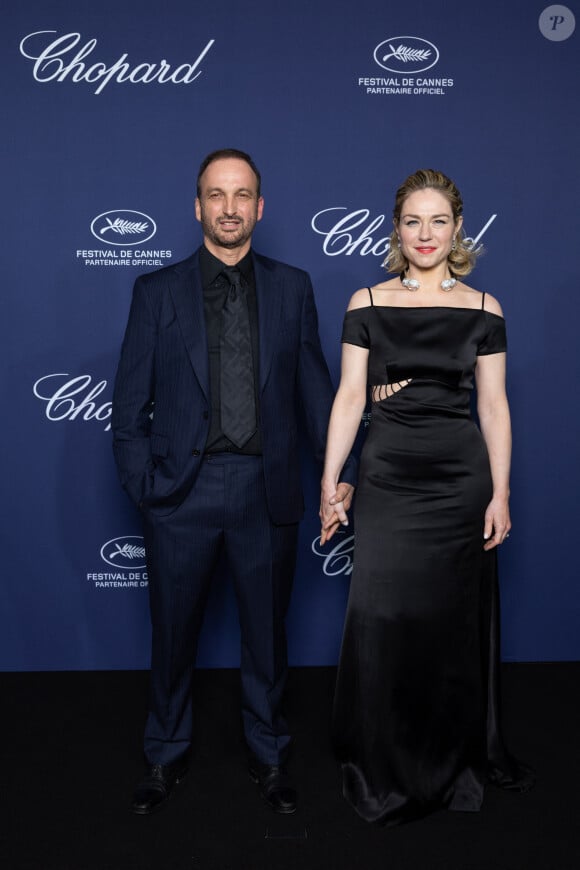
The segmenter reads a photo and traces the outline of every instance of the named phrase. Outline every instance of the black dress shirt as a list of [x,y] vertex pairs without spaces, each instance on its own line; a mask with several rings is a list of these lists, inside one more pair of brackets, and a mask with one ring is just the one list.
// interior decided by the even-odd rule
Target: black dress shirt
[[226,264],[213,255],[206,247],[202,246],[200,250],[200,266],[203,290],[205,319],[208,343],[211,409],[210,428],[204,452],[210,453],[229,452],[260,456],[262,452],[259,405],[259,350],[257,301],[252,257],[250,251],[236,266],[240,270],[248,304],[254,375],[254,383],[257,424],[256,432],[242,448],[238,448],[222,433],[220,417],[220,351],[221,313],[230,285],[223,273]]

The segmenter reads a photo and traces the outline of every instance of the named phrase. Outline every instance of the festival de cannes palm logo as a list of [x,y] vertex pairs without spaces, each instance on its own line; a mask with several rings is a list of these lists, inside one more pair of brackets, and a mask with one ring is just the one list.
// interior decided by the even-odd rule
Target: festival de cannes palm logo
[[396,36],[383,41],[375,48],[373,56],[378,65],[391,72],[405,74],[413,74],[427,70],[434,66],[439,59],[439,51],[435,45],[421,38],[410,36]]
[[145,568],[145,550],[142,536],[126,536],[113,539],[104,544],[100,552],[101,558],[108,564],[118,569],[124,569],[139,570]]
[[156,224],[150,216],[134,210],[112,210],[99,215],[91,223],[91,232],[100,242],[105,241],[109,244],[126,246],[146,242],[156,234]]

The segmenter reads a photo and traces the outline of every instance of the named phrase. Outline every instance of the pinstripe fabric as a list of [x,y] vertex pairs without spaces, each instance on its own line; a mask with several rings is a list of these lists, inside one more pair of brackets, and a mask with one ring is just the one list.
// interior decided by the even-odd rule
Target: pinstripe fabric
[[[114,389],[112,419],[114,453],[123,486],[137,505],[142,502],[159,512],[170,512],[184,499],[196,479],[209,429],[209,372],[198,251],[187,260],[137,279]],[[319,462],[323,461],[327,424],[333,397],[333,388],[320,346],[317,317],[310,279],[305,272],[254,254],[260,349],[260,401],[266,493],[271,520],[279,524],[298,522],[303,512],[298,440],[298,410],[301,406],[312,447]],[[357,474],[352,460],[347,461],[342,479],[354,483]]]
[[205,458],[193,490],[173,514],[160,517],[149,513],[145,521],[153,632],[150,712],[146,728],[145,750],[150,763],[171,763],[188,750],[191,738],[191,683],[200,626],[214,569],[222,550],[233,578],[239,610],[241,630],[242,717],[247,744],[256,756],[267,764],[280,763],[290,739],[280,706],[287,670],[284,619],[289,602],[296,551],[297,525],[273,526],[267,513],[261,458],[231,455]]
[[[210,423],[209,366],[198,251],[187,260],[137,279],[114,390],[112,421],[115,457],[123,486],[144,514],[153,631],[151,708],[144,742],[150,762],[169,763],[185,752],[191,740],[191,678],[200,627],[211,576],[223,549],[234,578],[240,611],[243,716],[246,740],[260,761],[278,764],[288,745],[289,737],[279,709],[286,673],[286,644],[284,626],[296,556],[297,524],[303,512],[298,440],[298,407],[302,412],[315,454],[322,464],[333,390],[320,345],[316,312],[310,279],[305,272],[253,254],[258,314],[261,457],[229,457],[220,464],[203,458]],[[356,470],[349,460],[341,479],[354,483]]]

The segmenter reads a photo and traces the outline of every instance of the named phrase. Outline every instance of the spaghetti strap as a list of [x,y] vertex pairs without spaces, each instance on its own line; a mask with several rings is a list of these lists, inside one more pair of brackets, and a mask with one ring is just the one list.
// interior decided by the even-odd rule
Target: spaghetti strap
[[481,309],[483,312],[484,308],[486,292],[483,292],[482,295],[482,300]]
[[369,293],[370,299],[370,303],[372,307],[374,307],[374,303],[372,293],[370,285],[368,288],[367,287]]

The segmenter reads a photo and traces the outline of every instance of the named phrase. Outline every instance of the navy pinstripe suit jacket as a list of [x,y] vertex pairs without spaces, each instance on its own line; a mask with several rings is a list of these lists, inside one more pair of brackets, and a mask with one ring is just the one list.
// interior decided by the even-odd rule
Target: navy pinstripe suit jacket
[[[158,513],[170,513],[184,498],[195,482],[208,434],[210,408],[208,351],[198,250],[189,259],[137,278],[114,389],[112,419],[115,457],[122,484],[135,504]],[[259,382],[263,462],[269,512],[274,524],[299,522],[304,511],[299,462],[298,431],[298,407],[302,406],[304,419],[316,457],[322,464],[329,416],[334,393],[318,335],[318,322],[310,278],[306,272],[253,253],[259,324]],[[341,479],[355,484],[356,469],[354,459],[348,459]]]

